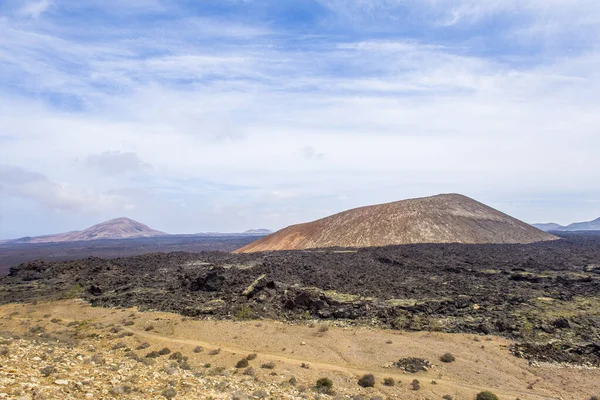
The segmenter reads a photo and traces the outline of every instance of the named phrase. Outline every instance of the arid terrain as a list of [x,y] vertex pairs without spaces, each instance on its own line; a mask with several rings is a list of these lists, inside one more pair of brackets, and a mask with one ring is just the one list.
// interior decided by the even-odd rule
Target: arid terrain
[[[481,391],[490,390],[503,399],[551,400],[566,399],[587,399],[600,389],[600,370],[543,364],[532,364],[511,354],[509,340],[494,336],[432,332],[410,332],[346,326],[338,327],[319,321],[308,320],[294,323],[284,323],[270,320],[232,321],[199,320],[161,312],[141,312],[136,308],[94,308],[79,300],[63,300],[44,303],[11,304],[0,307],[0,397],[17,399],[89,399],[108,398],[147,399],[170,398],[203,399],[312,399],[320,398],[389,399],[472,399]],[[393,364],[411,357],[428,361],[428,367],[415,374]],[[319,378],[329,378],[333,384],[330,395],[320,394],[315,387]],[[361,388],[357,381],[365,374],[374,374],[374,387]],[[453,362],[441,362],[440,357],[448,352],[456,358]],[[418,391],[411,383],[418,379]]]
[[460,194],[444,194],[435,196],[406,200],[352,209],[311,222],[290,226],[248,245],[237,251],[243,253],[280,250],[293,250],[338,247],[367,247],[422,243],[469,243],[473,244],[496,243],[519,243],[524,244],[558,239],[556,237],[481,203]]

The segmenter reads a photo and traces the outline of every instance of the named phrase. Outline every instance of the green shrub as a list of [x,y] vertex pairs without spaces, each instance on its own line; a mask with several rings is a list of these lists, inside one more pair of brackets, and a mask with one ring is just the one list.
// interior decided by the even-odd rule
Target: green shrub
[[440,357],[440,361],[444,362],[445,363],[450,363],[455,361],[455,357],[450,353],[446,353]]
[[373,374],[364,374],[358,381],[358,385],[362,387],[374,387],[375,383],[375,378]]
[[320,393],[328,394],[332,394],[333,392],[333,382],[331,379],[327,378],[321,378],[319,379],[318,379],[315,386],[316,390]]
[[243,305],[237,312],[235,315],[235,318],[241,320],[249,320],[254,318],[254,313],[250,307],[246,305]]
[[383,382],[385,386],[395,386],[395,380],[393,378],[387,377],[389,378],[384,378],[384,380]]
[[499,398],[493,393],[489,391],[484,391],[477,394],[476,399],[477,400],[499,400]]

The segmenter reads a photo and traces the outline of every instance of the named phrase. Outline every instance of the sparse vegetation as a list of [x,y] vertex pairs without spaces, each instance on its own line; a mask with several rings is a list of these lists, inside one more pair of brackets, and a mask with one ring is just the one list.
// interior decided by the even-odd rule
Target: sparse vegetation
[[319,393],[328,394],[333,394],[333,382],[331,379],[327,378],[319,378],[316,383],[315,388]]
[[154,326],[152,325],[150,325],[146,327],[143,329],[147,332],[154,330]]
[[455,361],[455,357],[450,353],[446,353],[440,357],[440,361],[444,362],[445,363],[450,363]]
[[214,349],[209,352],[208,354],[211,355],[216,355],[220,354],[221,350],[219,347],[218,349]]
[[257,376],[256,375],[256,373],[254,369],[255,368],[249,367],[244,370],[243,374],[246,375],[253,377]]
[[375,378],[373,374],[364,374],[358,381],[358,385],[362,387],[374,387],[375,385]]
[[136,347],[136,350],[142,350],[147,348],[150,347],[150,344],[146,342],[145,342],[141,344]]
[[199,346],[196,346],[193,351],[195,353],[201,353],[203,351],[203,347]]
[[277,365],[273,362],[269,362],[267,363],[263,363],[261,366],[261,368],[266,369],[274,369],[276,366]]
[[249,320],[254,318],[255,317],[254,313],[251,308],[247,305],[242,305],[242,307],[236,312],[235,317],[236,319],[241,320]]
[[171,350],[168,348],[162,348],[159,352],[160,355],[167,355],[171,353]]
[[47,377],[51,375],[56,373],[57,371],[56,367],[52,365],[50,365],[40,369],[40,373],[45,377]]
[[444,400],[454,400],[453,396],[448,394],[445,395],[441,398]]
[[253,354],[250,354],[245,358],[249,361],[251,361],[257,358],[257,354],[255,353],[251,353]]
[[385,377],[383,382],[385,386],[395,386],[395,380],[393,378],[389,377],[386,378]]
[[326,333],[329,329],[329,325],[325,324],[320,324],[318,330],[318,332],[322,334]]
[[476,400],[499,400],[497,396],[493,393],[489,391],[483,391],[476,395]]
[[238,361],[235,367],[239,369],[243,368],[247,368],[249,364],[248,360],[249,359],[245,358]]
[[293,375],[288,381],[288,383],[292,385],[292,386],[296,386],[297,384],[297,380]]
[[[415,379],[411,382],[411,386],[412,390],[416,390],[414,391],[420,390],[421,386],[420,385],[420,381],[416,379]],[[482,399],[478,399],[476,400],[480,400]]]

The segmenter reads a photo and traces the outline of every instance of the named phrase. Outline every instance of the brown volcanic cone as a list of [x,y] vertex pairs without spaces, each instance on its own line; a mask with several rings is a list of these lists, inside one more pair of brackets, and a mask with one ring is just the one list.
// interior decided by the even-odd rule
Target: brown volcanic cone
[[460,194],[443,194],[436,196],[406,200],[384,204],[362,207],[346,211],[312,222],[290,226],[254,242],[236,251],[243,253],[263,251],[339,247],[364,247],[419,243],[528,243],[559,239],[553,236],[481,203]]
[[82,231],[76,231],[52,235],[21,239],[16,240],[16,242],[31,243],[47,243],[60,242],[83,241],[102,239],[118,239],[135,238],[167,235],[166,233],[154,230],[143,224],[127,218],[117,218],[93,226]]

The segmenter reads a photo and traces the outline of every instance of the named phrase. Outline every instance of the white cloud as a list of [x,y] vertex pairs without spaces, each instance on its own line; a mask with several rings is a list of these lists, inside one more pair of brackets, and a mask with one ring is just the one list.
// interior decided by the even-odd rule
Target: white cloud
[[[263,226],[267,219],[273,229],[355,206],[441,192],[461,192],[492,201],[516,195],[537,198],[547,194],[600,191],[600,163],[595,150],[600,148],[599,117],[600,55],[598,46],[573,55],[523,61],[469,53],[469,43],[441,44],[390,38],[384,40],[328,38],[304,43],[295,47],[266,29],[231,22],[220,35],[217,27],[201,20],[185,22],[182,37],[166,34],[158,39],[147,35],[76,41],[47,28],[43,30],[1,19],[0,70],[15,86],[0,93],[0,160],[14,167],[3,172],[3,194],[25,197],[51,209],[97,212],[130,210],[145,222],[171,232],[244,229]],[[473,22],[493,13],[512,12],[517,2],[454,2],[455,24]],[[518,6],[545,23],[543,3],[530,1]],[[368,8],[373,15],[378,7],[403,5],[392,0],[385,2],[353,2],[351,6]],[[443,8],[450,2],[440,1],[426,5],[443,11],[431,13],[432,21],[440,21],[451,13]],[[567,218],[569,211],[559,205],[546,209],[549,219]],[[547,9],[555,24],[564,5],[555,0],[557,9]],[[531,207],[520,218],[543,220],[542,216]],[[206,40],[201,43],[190,40],[195,28]],[[218,45],[206,44],[212,36],[229,40]],[[43,171],[45,175],[32,175],[28,170]],[[236,42],[242,37],[254,38],[249,42]],[[152,224],[152,218],[169,224]],[[574,15],[566,12],[564,22]],[[589,214],[597,209],[587,205]]]
[[29,1],[20,9],[20,13],[29,17],[36,19],[40,17],[44,13],[53,5],[53,0],[39,0],[37,1]]
[[0,197],[18,197],[31,200],[50,210],[58,212],[96,212],[123,208],[124,199],[119,196],[96,193],[90,189],[75,187],[69,184],[53,182],[42,174],[21,168],[8,165],[0,165]]

